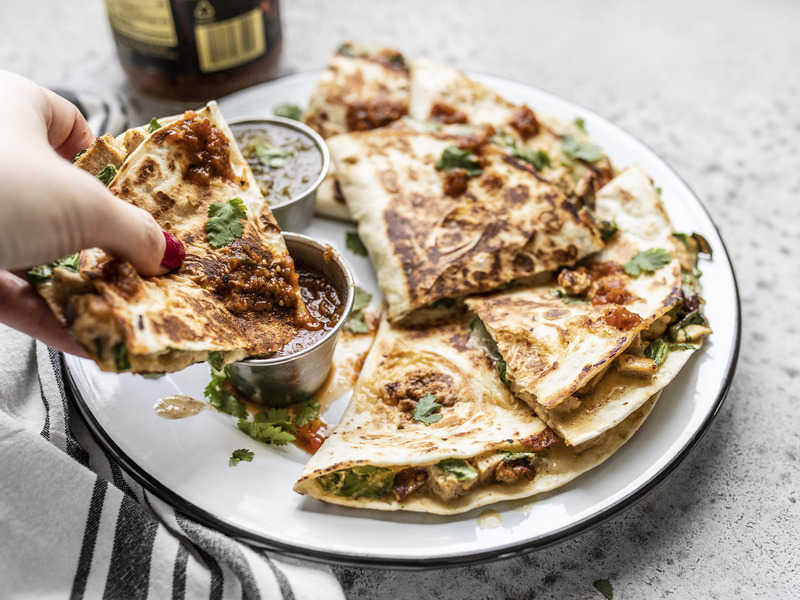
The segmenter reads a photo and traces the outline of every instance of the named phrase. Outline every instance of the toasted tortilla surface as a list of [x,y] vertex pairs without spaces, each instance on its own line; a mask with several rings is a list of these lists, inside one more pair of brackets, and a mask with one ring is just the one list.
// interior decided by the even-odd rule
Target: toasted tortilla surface
[[399,131],[386,128],[373,131],[343,135],[328,140],[345,200],[377,272],[381,288],[388,303],[388,318],[395,323],[413,311],[444,298],[452,298],[495,289],[517,278],[528,277],[574,262],[603,246],[598,230],[589,215],[551,184],[542,180],[530,166],[513,158],[489,143],[482,147],[483,173],[469,180],[465,192],[454,198],[443,190],[443,174],[435,166],[446,147],[459,143],[456,136],[433,132]]

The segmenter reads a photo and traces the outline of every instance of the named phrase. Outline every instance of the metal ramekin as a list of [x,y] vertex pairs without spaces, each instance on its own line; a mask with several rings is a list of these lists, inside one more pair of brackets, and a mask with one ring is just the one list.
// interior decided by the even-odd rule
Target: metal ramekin
[[261,124],[268,124],[286,127],[296,130],[304,134],[312,140],[321,154],[322,160],[321,170],[316,180],[311,183],[300,195],[281,203],[269,206],[282,231],[302,231],[310,224],[313,216],[317,190],[329,171],[330,165],[330,156],[327,146],[322,138],[312,129],[301,122],[295,120],[274,116],[266,118],[257,117],[235,120],[228,123],[231,128],[246,126],[257,126]]
[[294,354],[272,358],[250,358],[230,364],[227,369],[232,383],[249,398],[256,402],[272,406],[283,406],[309,397],[322,386],[329,374],[339,331],[351,312],[354,296],[354,281],[349,268],[340,255],[331,247],[300,234],[284,232],[283,236],[290,254],[296,262],[304,263],[320,271],[334,286],[343,302],[343,308],[339,321],[324,337],[313,345]]

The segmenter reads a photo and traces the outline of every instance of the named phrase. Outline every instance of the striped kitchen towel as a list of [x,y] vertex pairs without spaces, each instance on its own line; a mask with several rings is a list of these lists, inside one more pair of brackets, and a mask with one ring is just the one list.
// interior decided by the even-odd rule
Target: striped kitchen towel
[[329,568],[312,565],[246,546],[179,513],[141,487],[95,443],[65,389],[61,354],[22,334],[0,325],[0,598],[56,598],[161,599],[165,598],[344,599],[342,589]]

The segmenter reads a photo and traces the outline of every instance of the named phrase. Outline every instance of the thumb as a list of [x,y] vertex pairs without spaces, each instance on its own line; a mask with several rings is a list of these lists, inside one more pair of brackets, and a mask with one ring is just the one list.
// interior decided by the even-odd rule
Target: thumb
[[98,247],[121,259],[128,261],[143,275],[156,275],[165,273],[180,266],[185,255],[183,244],[174,236],[163,231],[154,218],[146,211],[116,197],[96,178],[66,163],[61,163],[68,172],[71,187],[70,201],[63,203],[66,212],[64,230],[72,233],[68,245],[74,249]]
[[179,267],[184,260],[185,250],[180,240],[170,233],[163,231],[153,217],[145,211],[114,196],[107,192],[107,197],[101,202],[97,217],[103,220],[104,224],[96,228],[86,241],[83,247],[100,247],[116,257],[129,261],[141,275],[156,275],[168,272]]

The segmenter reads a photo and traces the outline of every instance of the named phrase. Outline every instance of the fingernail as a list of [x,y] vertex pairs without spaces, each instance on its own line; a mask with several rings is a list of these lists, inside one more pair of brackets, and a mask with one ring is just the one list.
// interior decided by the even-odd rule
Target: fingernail
[[162,266],[172,270],[180,267],[185,257],[185,249],[181,241],[173,235],[165,231],[162,231],[166,242],[164,254],[161,263]]

